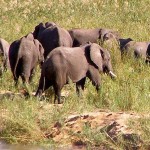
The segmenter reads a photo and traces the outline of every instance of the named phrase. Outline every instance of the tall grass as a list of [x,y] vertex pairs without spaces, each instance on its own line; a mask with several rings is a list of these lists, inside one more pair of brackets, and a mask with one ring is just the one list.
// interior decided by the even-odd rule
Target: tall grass
[[[117,76],[117,80],[111,80],[107,75],[100,75],[102,81],[100,90],[98,94],[88,79],[86,83],[86,90],[82,92],[82,96],[78,98],[75,92],[75,88],[74,84],[68,85],[64,87],[63,91],[69,91],[69,96],[64,98],[65,101],[62,107],[49,106],[49,102],[53,103],[53,95],[46,99],[42,102],[33,97],[29,99],[17,96],[2,95],[0,109],[1,114],[0,118],[2,118],[0,126],[0,139],[4,139],[12,143],[40,143],[43,145],[57,144],[54,141],[46,137],[45,133],[50,131],[52,124],[58,121],[62,123],[67,115],[74,113],[81,113],[85,111],[92,111],[96,109],[108,109],[114,111],[133,111],[141,114],[149,113],[150,109],[150,68],[141,60],[138,61],[130,58],[121,59],[118,47],[115,48],[109,50],[112,58],[113,69]],[[130,1],[124,0],[107,0],[103,1],[95,0],[51,0],[53,1],[45,0],[25,0],[19,1],[9,0],[0,2],[0,36],[10,42],[10,43],[19,38],[34,30],[34,27],[41,22],[53,21],[66,29],[77,28],[111,28],[118,31],[122,37],[126,38],[130,37],[136,41],[150,41],[149,33],[150,29],[149,25],[150,19],[150,12],[149,10],[150,0],[139,1],[131,0]],[[18,88],[15,88],[12,78],[12,74],[8,70],[0,79],[0,91],[6,91],[19,92],[22,87],[21,81]],[[37,69],[31,88],[34,92],[36,91],[41,70]],[[147,128],[149,132],[149,125],[146,124]]]

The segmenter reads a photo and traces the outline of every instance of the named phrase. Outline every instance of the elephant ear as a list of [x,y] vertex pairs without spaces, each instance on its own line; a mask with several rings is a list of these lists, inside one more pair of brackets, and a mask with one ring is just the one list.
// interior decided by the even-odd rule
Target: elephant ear
[[90,57],[93,63],[97,66],[100,71],[104,70],[102,68],[102,62],[103,52],[101,47],[97,44],[93,43],[92,45],[91,43],[90,50]]
[[44,60],[44,49],[42,45],[39,41],[35,39],[34,42],[34,43],[36,47],[38,52],[37,51],[39,60],[41,62],[45,61]]
[[108,33],[106,33],[103,37],[103,41],[106,41],[110,39],[115,38],[113,34],[110,32]]

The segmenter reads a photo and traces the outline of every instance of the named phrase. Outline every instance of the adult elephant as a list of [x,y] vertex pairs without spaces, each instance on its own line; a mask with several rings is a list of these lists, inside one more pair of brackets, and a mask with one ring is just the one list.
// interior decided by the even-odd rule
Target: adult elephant
[[75,83],[76,83],[77,92],[79,92],[79,88],[80,86],[83,90],[84,88],[85,80],[87,76],[92,82],[92,83],[96,88],[98,91],[100,84],[100,79],[99,72],[104,72],[108,73],[112,77],[116,77],[114,73],[112,71],[112,67],[109,52],[101,47],[97,44],[93,43],[94,44],[87,44],[83,46],[79,47],[72,48],[64,47],[59,47],[55,49],[48,55],[46,60],[43,65],[38,89],[36,93],[36,96],[40,96],[43,92],[51,86],[53,86],[55,93],[55,97],[54,104],[56,100],[58,97],[58,103],[60,103],[61,93],[61,89],[62,89],[64,85],[68,83],[68,79],[70,79]]
[[95,29],[74,29],[68,30],[72,38],[73,42],[73,47],[78,47],[78,46],[86,44],[88,42],[97,43],[98,41],[102,43],[100,44],[103,44],[103,38],[106,33],[110,33],[113,34],[116,39],[120,38],[119,37],[119,33],[116,31],[114,31],[110,29],[101,28],[103,29],[97,28]]
[[64,30],[66,29],[60,27],[53,22],[48,22],[44,24],[42,23],[41,23],[35,27],[35,29],[33,33],[35,39],[38,39],[41,43],[44,49],[44,58],[46,58],[46,57],[49,53],[51,51],[55,48],[60,46],[71,47],[72,47],[72,39],[70,35],[67,30]]
[[4,71],[8,70],[6,69],[9,68],[10,65],[9,64],[8,52],[9,50],[10,44],[5,40],[1,38],[0,39],[0,53],[1,57],[0,55],[2,62],[1,74],[2,73],[4,69]]
[[14,41],[10,46],[9,53],[9,57],[11,70],[13,74],[14,80],[16,82],[16,86],[18,81],[19,76],[21,76],[23,83],[27,83],[32,80],[31,79],[35,68],[38,62],[42,63],[44,60],[44,55],[43,57],[44,51],[44,50],[42,46],[38,40],[34,39],[33,34],[29,33],[27,36],[23,37],[19,40]]

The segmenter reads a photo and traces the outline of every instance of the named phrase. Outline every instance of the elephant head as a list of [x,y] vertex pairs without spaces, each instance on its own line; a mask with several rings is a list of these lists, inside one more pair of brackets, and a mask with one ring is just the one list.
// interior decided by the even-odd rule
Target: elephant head
[[118,45],[119,38],[120,38],[119,34],[116,33],[118,32],[113,31],[115,32],[109,32],[105,34],[104,35],[102,41],[103,43],[101,44],[104,44],[107,48],[111,49],[116,45]]
[[45,23],[41,23],[35,27],[35,29],[33,33],[34,38],[37,39],[38,39],[43,31],[47,28],[56,26],[56,23],[52,22],[47,22],[44,24]]
[[113,32],[109,32],[109,33],[104,34],[103,39],[102,39],[104,43],[105,41],[118,40],[119,39],[117,35],[112,33]]
[[106,41],[110,40],[108,41],[117,40],[121,37],[120,36],[119,33],[116,31],[114,31],[110,29],[101,29],[100,32],[102,44]]
[[101,72],[109,74],[112,78],[114,78],[117,76],[113,73],[112,69],[113,70],[112,68],[110,55],[108,51],[104,49],[100,46],[97,44],[93,43],[92,45],[91,43],[90,50],[90,57],[93,63],[98,67],[99,71],[101,71]]
[[115,41],[115,45],[116,43],[119,47],[122,53],[124,46],[125,48],[125,45],[131,41],[134,41],[130,38],[126,38],[126,39],[121,38],[116,34],[114,34],[111,32],[107,33],[103,36],[103,44],[104,42],[106,46],[111,49],[113,45],[112,45]]
[[39,35],[46,29],[45,25],[42,23],[40,23],[40,24],[36,26],[34,31],[33,34],[34,38],[37,39],[38,39]]

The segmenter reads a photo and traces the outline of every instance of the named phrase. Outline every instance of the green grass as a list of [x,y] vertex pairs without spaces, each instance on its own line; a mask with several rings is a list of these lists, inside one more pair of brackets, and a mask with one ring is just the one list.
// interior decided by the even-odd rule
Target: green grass
[[[82,94],[82,96],[78,98],[75,92],[75,88],[74,84],[68,85],[64,87],[63,91],[69,91],[69,96],[62,99],[66,100],[61,108],[52,106],[48,109],[44,109],[49,103],[53,103],[53,95],[51,95],[42,102],[32,96],[30,99],[21,98],[18,96],[11,97],[7,96],[3,96],[1,99],[0,110],[1,114],[0,118],[1,122],[0,127],[0,139],[4,139],[11,143],[38,144],[46,146],[51,145],[58,145],[54,141],[45,137],[45,133],[50,131],[53,124],[58,121],[63,124],[65,117],[74,113],[81,113],[85,111],[93,111],[96,109],[108,109],[114,111],[119,111],[136,112],[140,114],[149,114],[150,110],[150,71],[149,66],[145,65],[141,59],[140,61],[125,58],[121,60],[119,49],[117,47],[110,50],[114,71],[117,76],[117,80],[111,80],[107,75],[100,75],[102,80],[101,89],[98,94],[88,79],[86,85],[86,89]],[[150,2],[149,0],[139,1],[132,0],[128,1],[120,0],[116,1],[110,0],[101,1],[97,0],[58,0],[54,1],[44,0],[37,0],[28,1],[22,0],[17,3],[13,0],[5,0],[0,2],[0,36],[10,42],[10,43],[19,38],[34,30],[34,27],[41,22],[53,21],[66,29],[77,28],[110,28],[118,31],[122,37],[126,38],[130,37],[136,41],[149,41],[149,31],[150,13],[149,8]],[[17,89],[14,86],[12,75],[10,71],[7,71],[0,79],[0,91],[5,90],[15,92],[19,92],[22,87],[21,81]],[[148,135],[150,126],[148,118],[143,121],[141,119],[139,126],[145,141],[149,140]],[[39,68],[37,70],[31,88],[35,92],[37,88],[40,74]],[[84,134],[92,134],[87,138],[97,141],[97,139],[92,139],[95,135],[88,131]],[[105,136],[101,139],[99,133],[96,133],[96,137],[101,141],[105,140]],[[109,142],[108,145],[112,145]]]

